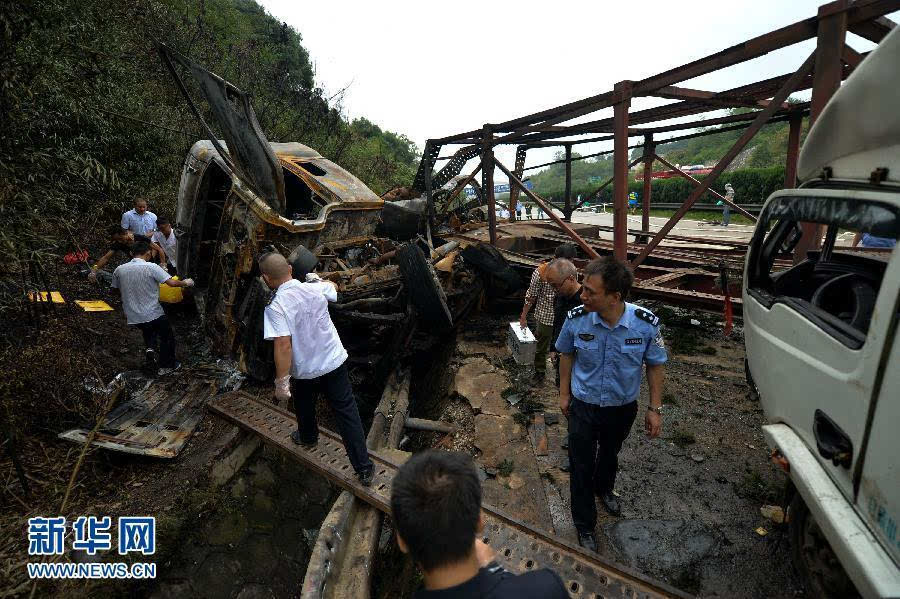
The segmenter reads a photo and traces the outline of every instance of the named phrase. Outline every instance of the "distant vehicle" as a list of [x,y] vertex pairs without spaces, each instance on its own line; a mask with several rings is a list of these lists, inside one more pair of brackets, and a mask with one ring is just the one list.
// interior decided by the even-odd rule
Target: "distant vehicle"
[[[696,165],[680,166],[681,171],[694,176],[709,174],[713,170],[713,166]],[[675,170],[666,170],[664,171],[655,171],[651,172],[651,179],[664,179],[682,176]],[[635,173],[635,181],[643,181],[644,176],[642,171]]]
[[[900,435],[896,434],[900,417],[900,251],[888,249],[862,251],[835,243],[856,232],[895,242],[900,236],[900,90],[895,82],[900,63],[900,31],[894,30],[857,68],[832,98],[810,131],[797,164],[802,186],[773,193],[764,204],[747,256],[743,287],[743,304],[748,384],[757,391],[769,424],[762,428],[776,459],[788,473],[795,492],[789,513],[795,564],[808,578],[813,597],[900,597]],[[772,270],[776,257],[792,255],[802,236],[805,229],[825,234],[822,248],[786,270]]]

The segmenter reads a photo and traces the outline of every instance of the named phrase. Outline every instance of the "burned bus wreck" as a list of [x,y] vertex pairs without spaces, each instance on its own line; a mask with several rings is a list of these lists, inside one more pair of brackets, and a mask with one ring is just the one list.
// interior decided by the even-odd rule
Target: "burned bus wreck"
[[257,257],[269,251],[279,251],[291,261],[295,279],[314,272],[338,285],[339,300],[330,307],[338,330],[369,327],[364,335],[346,335],[353,356],[353,339],[364,339],[366,347],[355,347],[359,354],[377,354],[389,360],[416,326],[416,314],[429,321],[429,334],[440,334],[450,329],[458,316],[475,302],[482,285],[475,271],[465,265],[454,243],[446,244],[436,237],[430,243],[416,235],[423,212],[392,205],[388,219],[383,218],[386,203],[355,176],[301,143],[269,143],[260,129],[246,94],[194,63],[164,48],[162,54],[199,120],[205,124],[175,70],[175,61],[189,68],[223,130],[223,138],[197,141],[185,159],[177,201],[178,272],[195,279],[212,346],[236,359],[241,370],[256,379],[270,379],[273,371],[272,348],[262,338],[263,309],[272,294],[260,277]]

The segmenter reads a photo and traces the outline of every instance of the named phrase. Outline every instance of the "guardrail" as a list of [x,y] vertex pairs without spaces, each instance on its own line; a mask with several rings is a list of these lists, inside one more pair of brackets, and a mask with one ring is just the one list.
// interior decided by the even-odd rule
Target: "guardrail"
[[[705,204],[695,203],[688,211],[721,211],[723,207],[712,204]],[[585,211],[596,212],[611,211],[611,203],[593,204],[588,209],[582,207],[579,211]],[[651,209],[672,210],[676,210],[681,207],[682,203],[651,203]],[[753,214],[759,214],[764,204],[738,204],[744,209]],[[640,205],[637,210],[640,211]]]

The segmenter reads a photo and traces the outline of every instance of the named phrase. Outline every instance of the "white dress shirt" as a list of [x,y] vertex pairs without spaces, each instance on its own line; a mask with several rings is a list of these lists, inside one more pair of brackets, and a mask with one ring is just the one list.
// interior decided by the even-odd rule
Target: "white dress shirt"
[[298,379],[313,379],[331,372],[343,364],[348,355],[331,320],[328,310],[328,301],[337,301],[337,292],[332,284],[325,282],[302,283],[294,278],[279,286],[273,299],[264,311],[264,336],[266,340],[287,336],[291,336],[292,356],[291,377]]
[[134,257],[130,262],[121,265],[113,271],[111,286],[120,289],[123,308],[129,325],[134,325],[152,321],[165,314],[159,300],[159,285],[169,279],[170,275],[163,270],[158,264]]
[[150,240],[160,245],[165,252],[168,264],[176,267],[177,255],[177,241],[174,229],[172,229],[168,238],[160,231],[155,231]]
[[157,216],[152,212],[146,211],[142,214],[138,214],[134,208],[122,214],[121,224],[121,228],[125,230],[131,230],[133,233],[148,236],[156,229]]

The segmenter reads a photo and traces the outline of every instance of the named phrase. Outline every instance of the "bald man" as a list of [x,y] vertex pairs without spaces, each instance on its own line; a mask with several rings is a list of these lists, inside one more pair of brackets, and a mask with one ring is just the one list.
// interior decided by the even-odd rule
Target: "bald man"
[[360,482],[366,486],[371,484],[374,466],[368,455],[361,421],[345,363],[348,355],[330,318],[327,303],[337,301],[337,288],[332,282],[323,281],[314,273],[307,274],[305,283],[293,278],[292,267],[281,254],[274,252],[262,257],[260,261],[262,276],[268,287],[277,291],[264,313],[264,339],[274,341],[275,379],[275,396],[278,401],[293,400],[299,428],[290,435],[293,442],[309,450],[315,449],[319,434],[316,418],[316,393],[323,392],[334,413],[346,452]]

